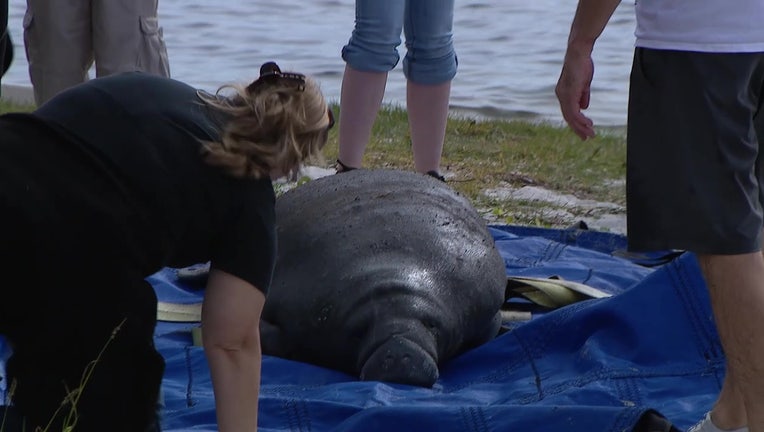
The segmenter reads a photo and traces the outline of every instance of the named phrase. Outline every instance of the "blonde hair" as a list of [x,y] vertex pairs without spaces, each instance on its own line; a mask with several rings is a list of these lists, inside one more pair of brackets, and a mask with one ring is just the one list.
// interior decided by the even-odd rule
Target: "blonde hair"
[[[221,167],[234,176],[260,178],[269,176],[274,172],[294,178],[305,161],[321,160],[321,150],[327,142],[329,121],[327,103],[317,83],[306,76],[304,86],[297,86],[287,80],[277,80],[267,85],[245,87],[241,85],[231,84],[220,87],[215,95],[199,91],[199,97],[208,105],[224,113],[228,118],[222,129],[219,142],[203,142],[203,151],[206,162],[212,165]],[[224,89],[234,89],[233,96],[220,96]]]

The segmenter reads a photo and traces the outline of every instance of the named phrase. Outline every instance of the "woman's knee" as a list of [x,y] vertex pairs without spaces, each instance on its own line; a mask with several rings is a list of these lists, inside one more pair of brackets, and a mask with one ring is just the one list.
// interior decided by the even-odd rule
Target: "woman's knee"
[[451,35],[449,34],[428,39],[424,38],[415,39],[411,44],[407,43],[407,54],[403,61],[403,70],[407,79],[420,84],[434,85],[443,83],[452,80],[457,73],[458,62]]
[[393,69],[398,64],[400,57],[397,48],[401,44],[400,36],[396,39],[390,38],[386,39],[377,39],[372,36],[365,36],[354,31],[347,45],[343,47],[342,53],[342,57],[345,62],[354,69],[369,72],[387,72]]

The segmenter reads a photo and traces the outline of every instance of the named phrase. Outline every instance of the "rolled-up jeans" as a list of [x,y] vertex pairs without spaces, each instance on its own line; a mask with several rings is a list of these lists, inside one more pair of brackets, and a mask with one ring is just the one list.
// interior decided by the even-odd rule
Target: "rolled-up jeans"
[[454,0],[356,0],[356,18],[355,27],[347,45],[343,47],[342,56],[349,66],[357,70],[371,72],[387,72],[393,69],[400,59],[397,48],[401,43],[401,31],[405,36],[406,54],[403,61],[403,70],[407,79],[420,84],[434,85],[449,81],[455,76],[457,68],[457,59],[453,43],[453,22]]

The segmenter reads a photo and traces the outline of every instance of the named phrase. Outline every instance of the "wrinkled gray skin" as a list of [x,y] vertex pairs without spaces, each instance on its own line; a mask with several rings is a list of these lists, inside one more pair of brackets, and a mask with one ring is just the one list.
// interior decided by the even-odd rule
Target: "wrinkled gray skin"
[[277,265],[261,322],[262,347],[265,354],[293,359],[343,371],[366,379],[431,387],[438,378],[438,366],[451,358],[496,336],[500,326],[499,310],[504,300],[506,277],[504,264],[484,223],[469,202],[445,184],[426,175],[392,170],[356,170],[311,181],[277,198],[278,250]]

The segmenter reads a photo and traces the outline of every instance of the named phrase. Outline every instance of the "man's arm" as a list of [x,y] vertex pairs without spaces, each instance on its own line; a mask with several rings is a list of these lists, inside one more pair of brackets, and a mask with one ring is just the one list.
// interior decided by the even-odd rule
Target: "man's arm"
[[594,137],[593,122],[581,112],[589,106],[591,82],[593,78],[594,67],[591,57],[595,42],[602,32],[621,0],[580,0],[572,24],[563,66],[555,91],[558,98],[564,119],[575,133],[583,139]]
[[264,294],[251,284],[233,275],[213,268],[210,272],[202,310],[203,345],[210,367],[216,406],[219,431],[224,432],[256,431],[261,362],[262,358],[259,331],[259,322],[265,300]]

